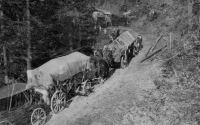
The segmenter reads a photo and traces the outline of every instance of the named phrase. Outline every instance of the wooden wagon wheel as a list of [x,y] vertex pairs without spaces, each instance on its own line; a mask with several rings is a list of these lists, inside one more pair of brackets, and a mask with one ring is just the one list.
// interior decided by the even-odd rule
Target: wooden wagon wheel
[[31,115],[31,124],[34,125],[44,125],[44,124],[46,121],[46,115],[45,111],[41,108],[36,108],[38,109],[35,109]]
[[120,61],[120,65],[123,70],[127,65],[125,61],[125,56],[122,56]]
[[0,125],[14,125],[12,123],[6,120],[2,121],[1,120]]
[[54,111],[52,112],[56,114],[62,111],[64,108],[66,104],[66,94],[64,92],[60,91],[56,91],[53,95],[51,99],[51,110]]

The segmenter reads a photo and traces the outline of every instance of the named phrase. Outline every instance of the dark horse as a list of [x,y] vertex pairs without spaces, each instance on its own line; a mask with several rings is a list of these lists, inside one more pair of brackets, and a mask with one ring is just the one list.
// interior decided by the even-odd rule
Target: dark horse
[[96,61],[95,60],[95,64],[97,68],[97,76],[103,78],[104,81],[106,78],[108,78],[109,72],[109,63],[106,63],[108,62],[104,59],[103,58],[103,54],[101,50],[94,50],[94,57]]
[[134,41],[132,45],[133,51],[134,56],[138,54],[139,52],[143,47],[142,41],[142,37],[139,35],[138,35],[135,41],[135,43]]

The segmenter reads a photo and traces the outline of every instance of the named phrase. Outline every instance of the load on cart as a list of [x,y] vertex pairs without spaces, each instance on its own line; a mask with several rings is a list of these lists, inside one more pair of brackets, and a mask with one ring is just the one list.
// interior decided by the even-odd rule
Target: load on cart
[[135,46],[137,41],[138,36],[136,39],[129,31],[126,31],[120,35],[114,40],[113,41],[112,43],[107,46],[108,49],[106,50],[111,50],[113,54],[112,53],[113,57],[114,63],[120,63],[121,68],[125,68],[128,64],[133,56],[134,56],[134,52],[137,47]]
[[[90,81],[86,77],[88,73],[89,70],[90,72],[90,57],[83,54],[79,52],[75,52],[65,56],[50,60],[50,61],[37,68],[36,69],[27,71],[28,79],[27,89],[32,88],[37,92],[41,94],[44,101],[48,106],[49,104],[52,111],[52,112],[56,114],[60,112],[67,106],[69,101],[72,100],[75,95],[79,94],[84,95],[88,95],[90,92],[91,85]],[[31,119],[36,119],[32,121],[39,122],[40,122],[39,116],[38,118],[35,110],[35,114],[34,116],[34,111]],[[44,112],[41,108],[37,109],[42,112]]]

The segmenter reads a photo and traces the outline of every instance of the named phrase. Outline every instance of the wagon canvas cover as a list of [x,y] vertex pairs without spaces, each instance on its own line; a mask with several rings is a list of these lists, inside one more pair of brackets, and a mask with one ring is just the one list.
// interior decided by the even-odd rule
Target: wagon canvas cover
[[124,47],[126,47],[126,48],[130,45],[135,41],[135,37],[133,37],[131,33],[128,31],[127,31],[123,33],[113,41],[114,42],[110,44],[107,46],[111,49],[115,48],[115,50],[113,54],[113,59],[114,57],[115,62],[120,62],[120,59],[121,55],[124,51]]
[[135,40],[136,38],[135,39],[129,31],[127,31],[123,33],[113,41],[116,42],[117,42],[118,46],[118,47],[123,48],[123,47],[127,47],[132,44]]
[[70,54],[69,55],[57,58],[51,60],[39,67],[33,70],[29,70],[27,71],[28,81],[27,88],[34,87],[43,87],[46,89],[48,89],[52,84],[53,86],[53,79],[51,76],[52,74],[55,78],[56,77],[61,81],[63,81],[70,78],[71,77],[76,74],[90,68],[90,57],[83,54],[79,52],[75,52]]

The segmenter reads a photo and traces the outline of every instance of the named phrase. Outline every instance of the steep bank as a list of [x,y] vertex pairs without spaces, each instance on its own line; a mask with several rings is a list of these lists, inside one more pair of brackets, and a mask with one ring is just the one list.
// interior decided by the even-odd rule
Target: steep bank
[[[152,74],[157,74],[157,64],[153,64],[148,63],[140,64],[141,59],[143,59],[152,41],[148,41],[144,35],[144,47],[140,54],[132,60],[129,66],[125,69],[119,69],[112,75],[110,79],[106,81],[103,85],[97,85],[93,93],[90,94],[89,97],[76,97],[70,105],[71,106],[58,114],[53,116],[51,120],[46,124],[49,125],[92,125],[101,124],[105,125],[110,124],[120,124],[118,125],[124,124],[125,121],[123,120],[126,115],[138,102],[138,100],[142,100],[143,96],[142,95],[144,90],[154,89],[154,85],[152,81]],[[131,29],[129,29],[133,35],[137,35],[137,33]],[[120,29],[126,29],[128,28],[122,27]]]

